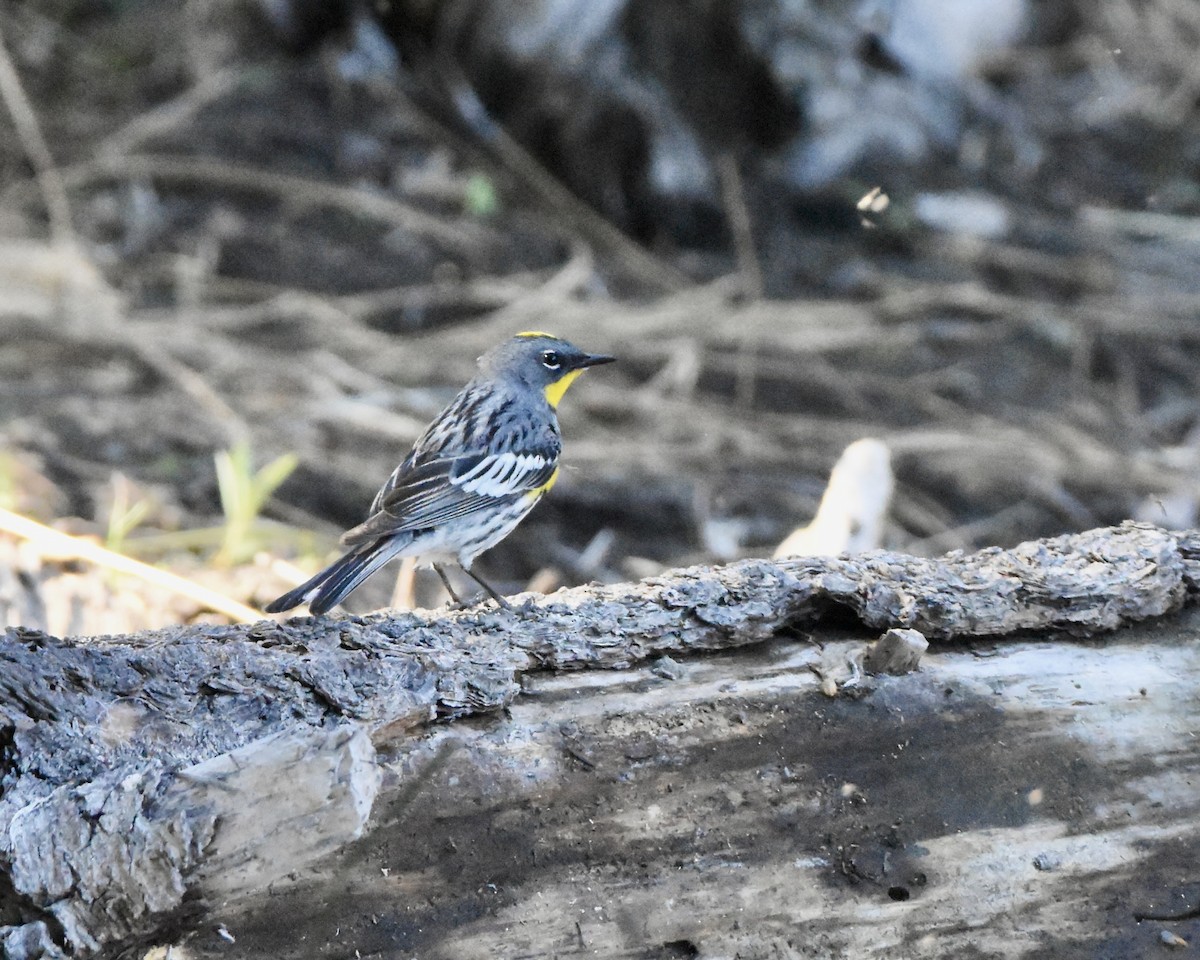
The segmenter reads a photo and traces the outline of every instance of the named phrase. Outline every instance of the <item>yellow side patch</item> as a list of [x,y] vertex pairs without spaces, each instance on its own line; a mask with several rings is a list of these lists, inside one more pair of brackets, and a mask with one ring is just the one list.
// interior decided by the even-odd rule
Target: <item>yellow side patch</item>
[[545,396],[552,409],[556,409],[558,404],[567,390],[583,371],[582,368],[570,371],[554,383],[547,385],[544,389]]
[[556,466],[549,478],[544,484],[531,491],[527,496],[534,498],[539,498],[550,490],[556,482],[559,475],[559,468]]
[[526,331],[515,334],[515,338],[534,338],[543,337],[553,339],[558,339],[552,334],[540,331]]

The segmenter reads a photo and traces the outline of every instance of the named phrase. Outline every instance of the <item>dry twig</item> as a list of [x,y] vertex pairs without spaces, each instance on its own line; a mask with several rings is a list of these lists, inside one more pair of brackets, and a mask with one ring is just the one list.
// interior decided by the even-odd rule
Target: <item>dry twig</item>
[[241,190],[266,194],[292,207],[328,207],[406,230],[455,249],[470,249],[484,228],[476,222],[454,222],[419,209],[384,194],[319,181],[275,171],[249,168],[211,159],[154,155],[100,156],[92,162],[64,170],[63,177],[67,186],[79,188],[99,180],[142,178],[182,184],[203,185],[214,189]]
[[201,585],[109,550],[93,542],[65,534],[30,519],[0,508],[0,530],[33,542],[48,555],[83,560],[118,573],[131,575],[194,601],[200,606],[222,614],[239,623],[253,622],[262,619],[262,613]]
[[7,49],[2,32],[0,35],[0,95],[12,118],[25,153],[36,171],[37,180],[49,218],[51,233],[57,245],[75,247],[76,239],[65,185],[44,137],[38,119],[21,83],[19,75]]

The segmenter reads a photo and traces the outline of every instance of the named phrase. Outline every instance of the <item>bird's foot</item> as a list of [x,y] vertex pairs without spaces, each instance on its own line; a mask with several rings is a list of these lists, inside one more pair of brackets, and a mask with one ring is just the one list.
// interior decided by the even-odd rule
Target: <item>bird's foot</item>
[[469,600],[454,595],[444,607],[450,611],[464,611],[485,606],[490,600],[494,600],[500,608],[506,611],[513,611],[513,607],[503,595],[489,593],[485,591],[474,595]]
[[[507,611],[511,611],[512,607],[503,595],[499,593],[481,577],[474,573],[466,567],[462,566],[463,572],[477,583],[486,592],[487,596],[496,601],[499,607]],[[485,600],[476,602],[487,602]]]
[[460,597],[453,588],[445,571],[441,564],[434,563],[430,564],[441,580],[451,600],[447,605],[447,609],[456,611],[463,610],[482,605],[489,599],[496,601],[500,608],[507,611],[512,611],[512,607],[505,597],[492,588],[486,581],[465,567],[461,567],[464,573],[484,589],[484,595],[478,595],[469,602]]

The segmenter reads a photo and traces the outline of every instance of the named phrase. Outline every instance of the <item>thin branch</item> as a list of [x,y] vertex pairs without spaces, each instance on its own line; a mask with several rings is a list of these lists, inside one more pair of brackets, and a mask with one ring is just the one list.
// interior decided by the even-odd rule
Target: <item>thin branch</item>
[[137,117],[101,141],[94,152],[98,156],[112,157],[126,154],[152,138],[179,128],[192,121],[202,109],[236,88],[245,74],[243,69],[225,68],[205,76],[180,95]]
[[64,180],[68,186],[78,187],[104,179],[147,179],[186,184],[199,184],[218,189],[240,190],[271,195],[280,202],[300,207],[325,207],[339,210],[425,236],[454,249],[473,248],[481,228],[478,224],[454,220],[423,211],[385,194],[273,171],[234,165],[205,158],[156,155],[132,155],[128,156],[104,156],[64,171]]
[[25,92],[17,70],[8,52],[2,32],[0,32],[0,95],[12,118],[24,152],[33,166],[49,219],[51,234],[57,244],[75,246],[75,237],[70,206],[65,185],[44,137],[32,105]]
[[201,375],[153,344],[129,336],[125,341],[139,358],[192,399],[218,423],[231,444],[247,440],[252,436],[249,426],[207,382]]
[[[691,286],[693,282],[686,274],[647,251],[607,219],[579,198],[543,166],[528,150],[497,123],[489,118],[484,139],[501,163],[566,223],[575,235],[616,259],[630,275],[661,291],[674,292]],[[459,91],[463,102],[476,103],[480,99],[458,65],[447,62],[442,65],[450,86]],[[479,125],[468,122],[468,126],[477,129]]]
[[720,155],[717,165],[726,217],[732,237],[744,294],[751,299],[761,299],[765,293],[763,275],[754,243],[751,217],[746,199],[744,182],[736,159],[730,152]]
[[47,554],[86,561],[116,572],[131,575],[181,596],[187,597],[201,606],[229,617],[236,622],[247,623],[264,619],[260,612],[194,582],[114,552],[88,540],[68,535],[10,511],[0,508],[0,530],[32,542]]

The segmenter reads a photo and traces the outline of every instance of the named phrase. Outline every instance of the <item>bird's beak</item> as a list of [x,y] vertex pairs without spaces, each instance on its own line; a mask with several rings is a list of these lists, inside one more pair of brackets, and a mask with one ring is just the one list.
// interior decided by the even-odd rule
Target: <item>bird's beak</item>
[[579,369],[583,369],[593,366],[614,362],[618,358],[607,355],[592,354],[586,355],[576,362],[575,367]]

